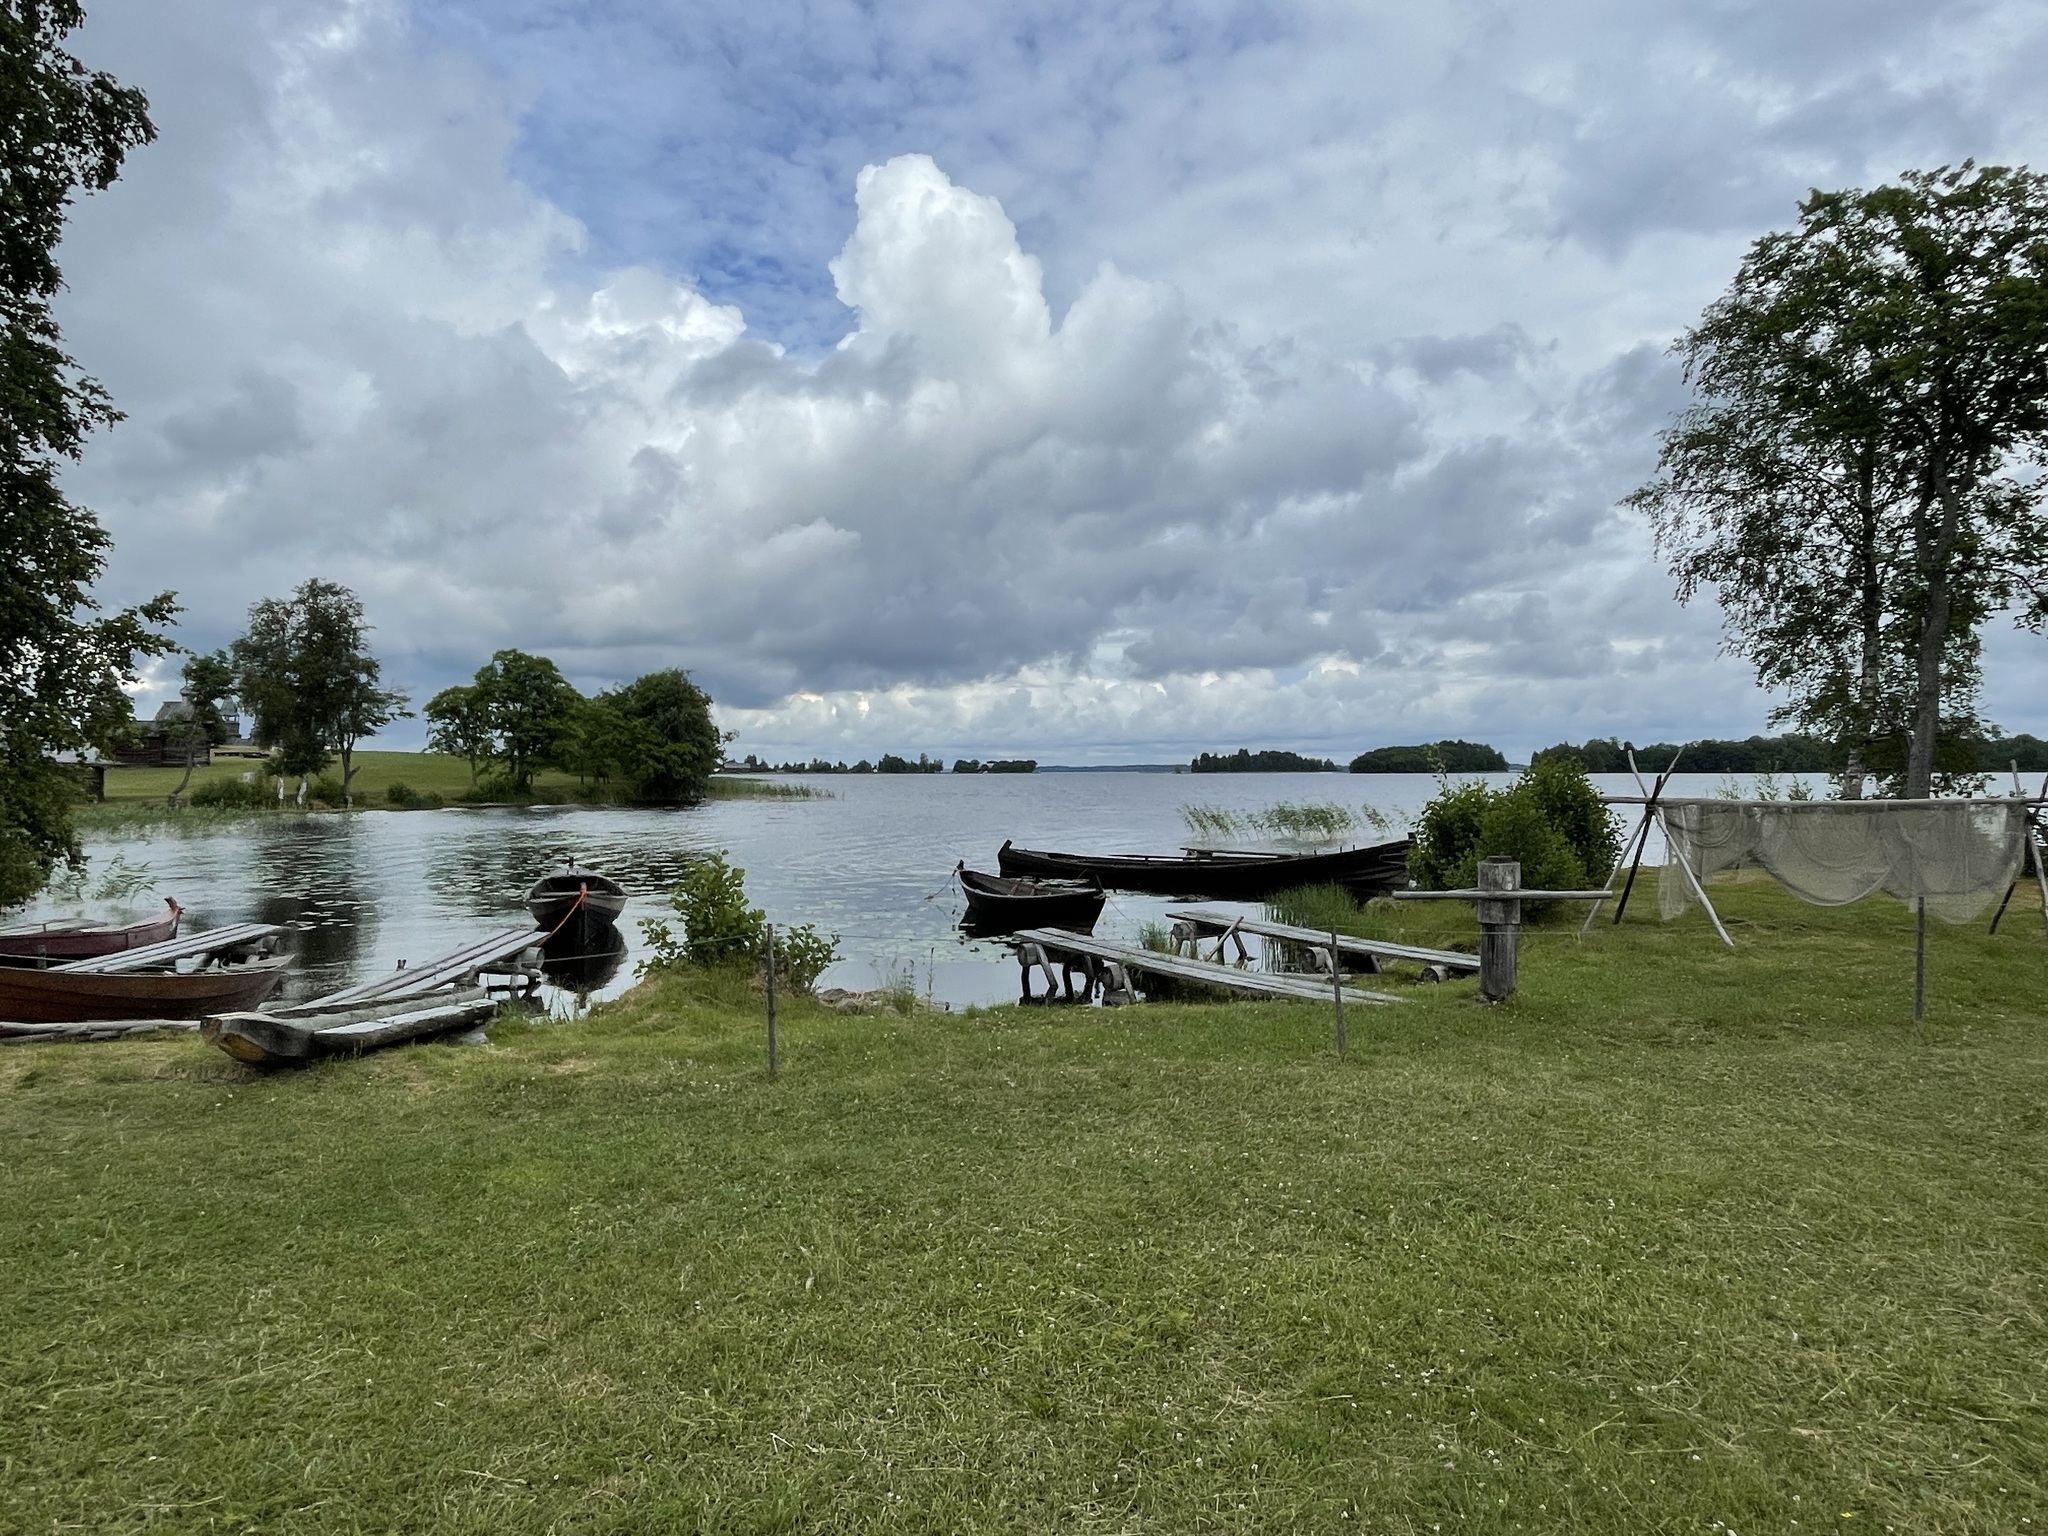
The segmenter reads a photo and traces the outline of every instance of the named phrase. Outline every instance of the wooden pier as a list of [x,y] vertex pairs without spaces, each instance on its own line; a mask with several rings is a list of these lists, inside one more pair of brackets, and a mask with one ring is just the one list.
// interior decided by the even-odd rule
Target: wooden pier
[[[1217,940],[1216,961],[1221,961],[1225,946],[1235,938],[1240,959],[1247,957],[1240,935],[1246,934],[1297,945],[1310,951],[1327,972],[1331,933],[1265,920],[1241,917],[1200,909],[1168,911],[1167,918],[1190,929],[1190,943]],[[1442,981],[1454,975],[1477,973],[1481,960],[1473,953],[1433,949],[1339,934],[1334,937],[1341,956],[1358,961],[1360,974],[1376,974],[1387,961],[1411,962],[1423,967],[1425,979]]]
[[198,957],[232,959],[270,952],[284,929],[277,924],[243,923],[193,934],[147,946],[48,966],[50,972],[107,975],[168,967],[179,960]]
[[[1062,930],[1041,928],[1021,931],[1010,940],[1018,952],[1024,1002],[1089,1002],[1099,988],[1106,1004],[1138,1001],[1130,973],[1151,974],[1253,996],[1328,1003],[1339,996],[1345,1003],[1388,1004],[1403,1001],[1399,997],[1304,977],[1240,969],[1221,964],[1162,953]],[[1030,976],[1035,965],[1045,977],[1047,990],[1043,999],[1032,996]],[[1084,978],[1078,994],[1072,981],[1077,971]]]
[[[414,967],[404,967],[322,998],[267,1011],[226,1013],[207,1017],[202,1027],[203,1038],[237,1059],[253,1065],[291,1065],[335,1054],[354,1054],[406,1041],[445,1034],[489,1020],[510,993],[532,990],[540,982],[540,930],[521,927],[479,939]],[[486,981],[491,977],[505,978],[495,985]]]

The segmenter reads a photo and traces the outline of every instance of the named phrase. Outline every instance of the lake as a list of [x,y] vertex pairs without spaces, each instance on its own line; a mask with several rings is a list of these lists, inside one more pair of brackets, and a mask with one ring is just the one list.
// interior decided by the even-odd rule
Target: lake
[[[809,923],[840,936],[844,957],[819,983],[862,991],[908,978],[918,991],[955,1006],[1015,999],[1018,968],[1000,944],[964,941],[955,928],[964,905],[950,876],[957,861],[991,872],[1005,837],[1025,846],[1086,851],[1173,853],[1188,837],[1181,809],[1189,804],[1252,812],[1284,801],[1372,805],[1403,829],[1438,788],[1430,775],[1183,774],[1108,772],[1019,775],[777,776],[774,782],[807,785],[831,797],[812,800],[720,800],[678,809],[543,807],[266,817],[190,830],[167,828],[89,843],[96,869],[115,856],[149,869],[155,888],[188,907],[187,932],[245,919],[289,925],[297,963],[286,996],[313,997],[524,920],[523,893],[565,851],[620,881],[629,892],[623,963],[582,996],[613,996],[632,984],[641,918],[668,915],[664,896],[691,857],[722,848],[746,872],[749,897],[778,924]],[[1097,932],[1130,940],[1172,902],[1113,892]],[[1678,775],[1669,793],[1712,796],[1729,782],[1718,775]],[[1635,793],[1626,775],[1595,777],[1607,793]],[[565,1011],[581,1000],[567,987],[551,992],[551,1005]]]

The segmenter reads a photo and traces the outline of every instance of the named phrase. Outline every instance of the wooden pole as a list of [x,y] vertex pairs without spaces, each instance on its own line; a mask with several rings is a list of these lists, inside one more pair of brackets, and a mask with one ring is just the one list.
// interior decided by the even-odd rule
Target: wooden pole
[[[2043,909],[2044,934],[2048,934],[2048,868],[2044,868],[2041,845],[2037,840],[2039,825],[2038,815],[2030,808],[2027,812],[2027,843],[2032,856]],[[2043,795],[2048,797],[2048,774],[2044,774]],[[2017,770],[2015,765],[2014,778],[2017,785]]]
[[[1702,883],[1681,848],[1672,842],[1668,818],[1663,824],[1669,851],[1684,873],[1695,896],[1706,910],[1718,935],[1727,947],[1735,947],[1710,899],[1705,893]],[[1647,797],[1651,792],[1636,767],[1633,752],[1628,753],[1631,773]]]
[[767,963],[766,984],[768,1073],[772,1080],[778,1073],[778,1053],[775,978],[775,941],[773,924],[769,922],[766,926],[767,950]]
[[[1647,846],[1647,838],[1658,804],[1684,750],[1682,744],[1674,753],[1671,761],[1657,779],[1645,802],[1643,821],[1639,829],[1638,839],[1627,882],[1612,922],[1617,926],[1624,915],[1640,863]],[[1597,908],[1597,902],[1586,922],[1589,929]],[[1630,759],[1632,773],[1635,767],[1632,753]],[[1639,787],[1642,780],[1637,775]]]
[[[1514,994],[1517,980],[1517,957],[1521,902],[1513,898],[1482,898],[1476,903],[1480,935],[1480,993],[1485,1000],[1497,1003]],[[1520,862],[1496,855],[1483,859],[1478,866],[1478,887],[1483,891],[1514,891],[1520,886]]]
[[1333,929],[1330,934],[1330,951],[1336,1035],[1336,1051],[1339,1059],[1344,1059],[1347,1049],[1347,1040],[1343,996],[1341,960],[1337,933]]
[[1920,897],[1917,902],[1915,980],[1914,997],[1914,1019],[1917,1027],[1924,1019],[1925,993],[1926,910],[1925,897]]

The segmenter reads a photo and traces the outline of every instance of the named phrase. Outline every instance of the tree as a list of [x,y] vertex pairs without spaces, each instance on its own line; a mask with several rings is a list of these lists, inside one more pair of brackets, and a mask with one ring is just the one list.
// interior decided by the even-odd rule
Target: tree
[[225,742],[228,734],[220,705],[235,696],[235,673],[225,651],[208,654],[192,653],[181,668],[184,684],[179,698],[185,712],[170,722],[170,741],[184,753],[184,774],[169,798],[174,805],[185,793],[201,751]]
[[367,650],[368,627],[360,599],[344,586],[311,577],[287,600],[263,599],[250,608],[248,631],[229,648],[239,695],[254,717],[253,737],[259,746],[277,749],[280,772],[304,776],[319,773],[334,754],[343,762],[343,800],[348,801],[356,743],[406,714],[404,693],[382,688],[380,663]]
[[2035,629],[2048,617],[2048,530],[2036,481],[2025,478],[2048,444],[2048,177],[1966,162],[1866,192],[1813,193],[1801,207],[1800,228],[1757,241],[1729,290],[1677,345],[1700,401],[1664,435],[1657,479],[1630,499],[1653,517],[1686,601],[1705,583],[1715,584],[1727,612],[1731,648],[1755,662],[1761,680],[1791,696],[1778,717],[1832,736],[1848,753],[1850,789],[1891,750],[1903,794],[1926,796],[1944,765],[1969,759],[1981,623],[2017,600]]
[[624,765],[638,798],[667,802],[701,800],[720,761],[723,742],[711,715],[711,698],[691,681],[686,671],[672,668],[648,674],[601,699],[638,730],[630,735]]
[[484,697],[487,723],[493,739],[492,756],[503,765],[516,792],[528,791],[536,769],[555,763],[571,726],[580,696],[550,659],[504,648],[475,674],[474,684]]
[[80,858],[70,815],[74,790],[49,754],[102,743],[130,716],[120,684],[135,677],[137,658],[171,649],[154,627],[170,623],[177,609],[169,595],[102,617],[90,589],[104,569],[111,540],[90,512],[71,503],[57,484],[60,461],[78,458],[87,434],[120,419],[106,394],[66,353],[50,305],[63,280],[54,256],[69,205],[80,190],[102,191],[116,179],[127,152],[154,138],[143,95],[87,68],[60,46],[83,19],[77,0],[10,0],[0,7],[0,907],[16,904],[39,890],[58,860]]
[[427,745],[431,751],[464,758],[468,763],[472,789],[476,787],[480,762],[494,754],[495,741],[490,724],[489,702],[480,686],[457,685],[438,692],[423,708],[422,716],[428,722]]

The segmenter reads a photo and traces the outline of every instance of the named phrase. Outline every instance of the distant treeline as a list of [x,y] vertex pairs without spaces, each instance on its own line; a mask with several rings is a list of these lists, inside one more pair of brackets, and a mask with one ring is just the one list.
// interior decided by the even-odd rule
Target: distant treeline
[[1332,760],[1307,757],[1291,751],[1269,750],[1254,753],[1241,747],[1236,753],[1229,755],[1202,753],[1191,762],[1190,771],[1198,773],[1336,772],[1338,767]]
[[1351,761],[1349,768],[1352,773],[1461,773],[1505,770],[1509,766],[1504,756],[1492,746],[1456,740],[1446,740],[1430,744],[1385,747],[1362,753]]
[[[1844,752],[1833,743],[1795,733],[1771,737],[1756,735],[1743,740],[1702,739],[1686,743],[1678,765],[1681,772],[1722,773],[1833,773],[1844,767]],[[2015,760],[2023,772],[2048,772],[2048,742],[2027,734],[1987,738],[1974,744],[1972,766],[1981,773],[2007,772]],[[1564,743],[1538,751],[1533,760],[1560,759],[1573,761],[1593,773],[1627,772],[1626,744],[1614,738],[1593,739],[1579,746]],[[1645,772],[1660,772],[1670,767],[1681,749],[1670,742],[1635,748],[1636,765]]]
[[[863,759],[851,765],[819,758],[804,762],[771,763],[749,753],[743,760],[725,765],[727,771],[758,773],[850,774],[939,774],[945,772],[944,760],[923,753],[914,761],[895,754],[885,754],[873,762]],[[1031,773],[1037,770],[1037,760],[994,760],[986,762],[970,759],[957,759],[952,767],[954,773]]]

